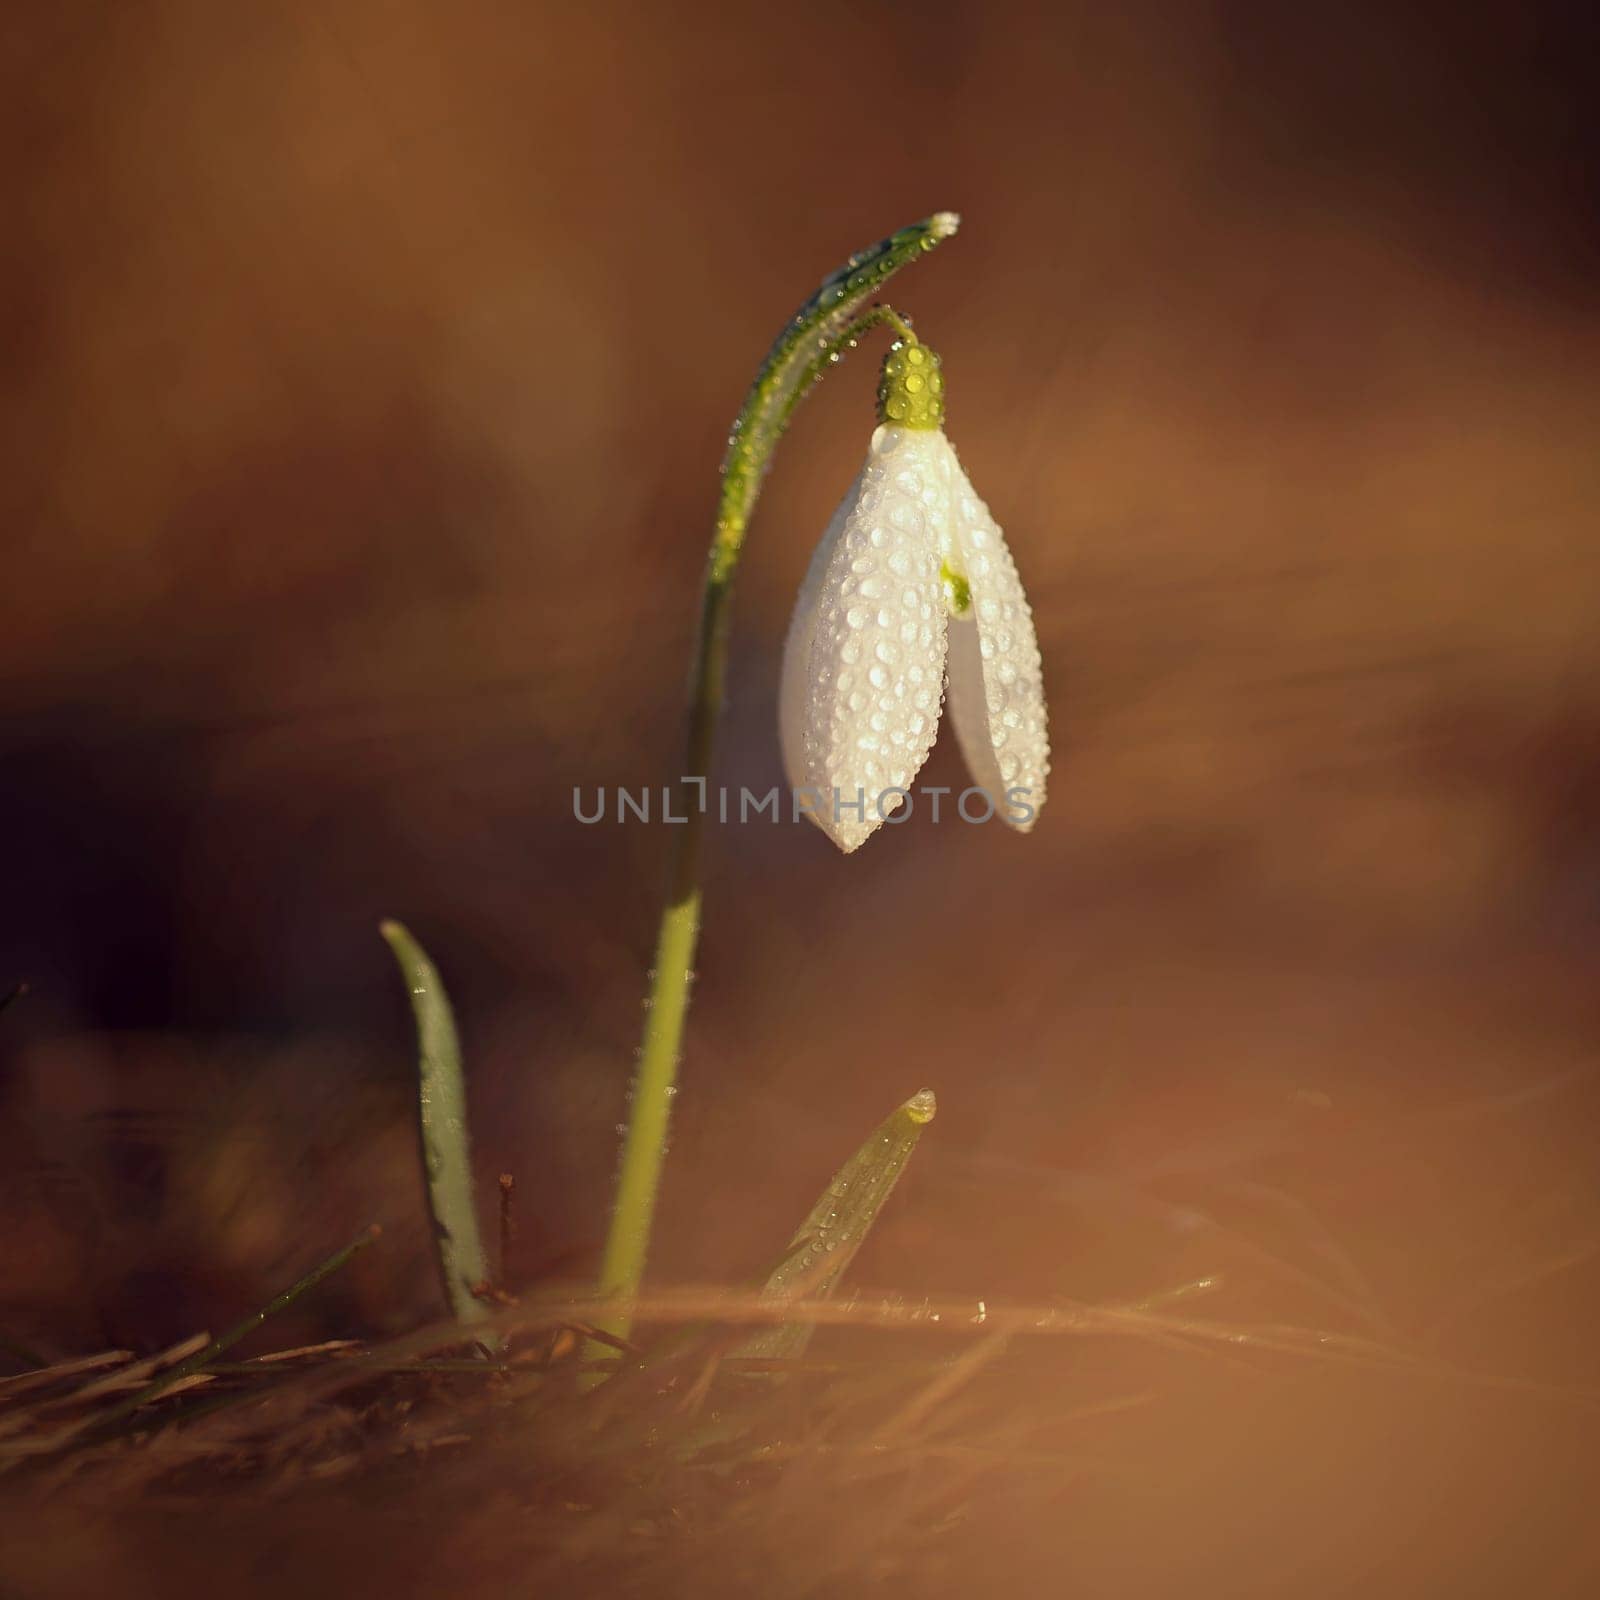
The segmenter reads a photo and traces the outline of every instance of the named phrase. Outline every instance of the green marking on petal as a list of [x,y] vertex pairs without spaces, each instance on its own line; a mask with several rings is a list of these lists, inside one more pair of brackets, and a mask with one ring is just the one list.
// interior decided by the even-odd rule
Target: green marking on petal
[[970,584],[967,578],[954,570],[947,560],[941,563],[940,576],[945,592],[947,605],[952,615],[963,616],[971,610],[971,595]]

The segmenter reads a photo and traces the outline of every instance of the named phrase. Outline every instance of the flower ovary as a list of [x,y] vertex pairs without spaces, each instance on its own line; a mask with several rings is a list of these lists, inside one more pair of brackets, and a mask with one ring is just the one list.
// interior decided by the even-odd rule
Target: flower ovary
[[942,427],[945,413],[944,384],[939,355],[928,346],[913,339],[896,341],[884,359],[878,393],[878,416],[881,423],[919,429],[938,429]]

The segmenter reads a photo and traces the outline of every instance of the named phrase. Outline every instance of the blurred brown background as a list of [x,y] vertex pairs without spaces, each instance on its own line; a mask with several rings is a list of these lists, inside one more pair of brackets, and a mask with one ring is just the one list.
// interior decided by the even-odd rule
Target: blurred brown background
[[[1583,6],[871,5],[783,9],[151,3],[19,8],[6,23],[5,574],[0,602],[0,987],[25,976],[35,992],[0,1018],[6,1212],[0,1327],[52,1350],[213,1328],[372,1216],[390,1236],[321,1306],[330,1326],[400,1327],[433,1310],[408,1119],[409,1020],[375,922],[401,915],[433,949],[464,1019],[483,1170],[515,1169],[524,1200],[512,1280],[588,1270],[598,1241],[664,860],[660,830],[574,823],[573,786],[657,783],[677,766],[681,690],[722,439],[756,362],[787,314],[847,252],[934,208],[963,212],[961,236],[893,286],[947,362],[952,438],[1008,532],[1039,620],[1057,752],[1051,802],[1032,838],[912,821],[843,860],[807,827],[713,829],[705,938],[657,1269],[727,1278],[764,1258],[861,1130],[926,1082],[942,1115],[862,1272],[875,1281],[1035,1297],[1142,1291],[1214,1268],[1233,1273],[1235,1307],[1336,1324],[1354,1314],[1249,1253],[1290,1260],[1410,1335],[1450,1317],[1450,1356],[1589,1383],[1587,1250],[1597,1235],[1594,957],[1600,936],[1600,582],[1593,8]],[[770,480],[742,571],[719,778],[763,789],[780,779],[773,699],[783,624],[811,545],[866,447],[875,356],[852,360],[801,413]],[[961,781],[947,738],[926,781]]]

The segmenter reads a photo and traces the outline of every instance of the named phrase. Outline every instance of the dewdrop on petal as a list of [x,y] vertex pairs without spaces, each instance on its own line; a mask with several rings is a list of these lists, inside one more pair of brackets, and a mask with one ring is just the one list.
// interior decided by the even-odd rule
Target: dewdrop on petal
[[789,782],[817,797],[808,814],[843,851],[853,851],[900,808],[935,739],[948,674],[949,704],[961,750],[975,783],[989,793],[997,815],[1026,832],[1043,802],[1049,750],[1039,654],[1030,610],[1000,528],[973,489],[943,431],[944,383],[938,355],[914,338],[896,342],[884,363],[875,429],[864,466],[829,523],[802,583],[785,645],[780,696],[780,733]]

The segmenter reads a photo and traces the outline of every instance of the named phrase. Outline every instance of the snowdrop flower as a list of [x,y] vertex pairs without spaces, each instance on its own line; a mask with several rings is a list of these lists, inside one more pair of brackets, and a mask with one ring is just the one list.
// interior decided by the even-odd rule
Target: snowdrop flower
[[970,483],[942,429],[944,385],[938,357],[926,344],[898,341],[884,362],[876,428],[865,465],[834,514],[812,559],[793,613],[784,652],[780,706],[782,746],[790,784],[815,796],[809,815],[844,852],[853,851],[905,803],[909,786],[932,747],[946,699],[966,766],[1001,818],[1027,832],[1043,802],[1049,762],[1040,657],[1030,608],[1000,528]]

